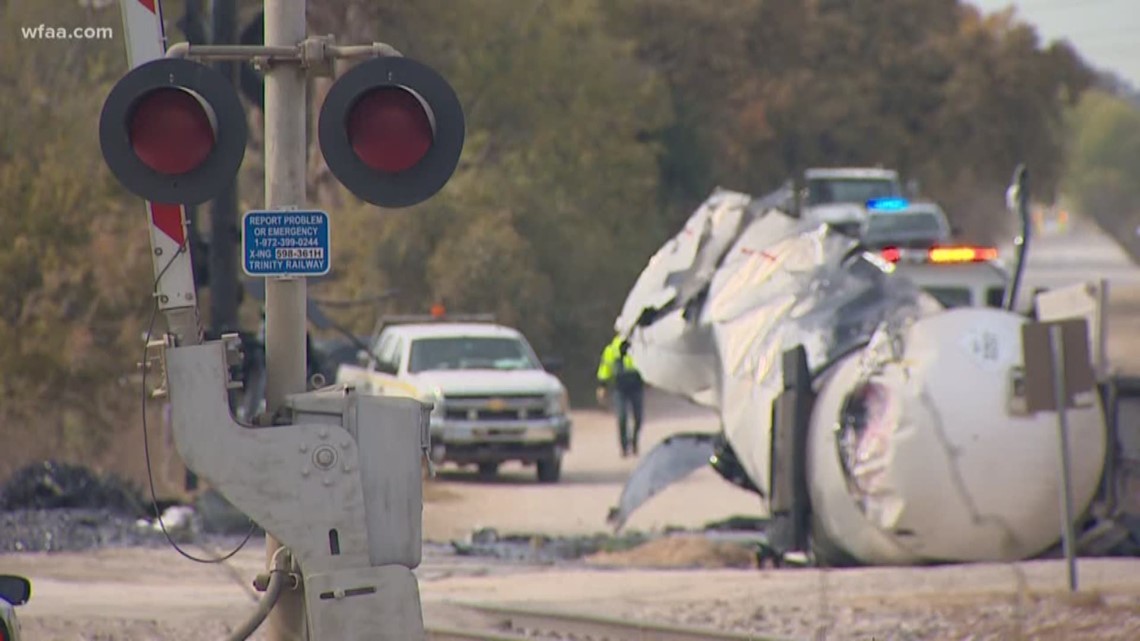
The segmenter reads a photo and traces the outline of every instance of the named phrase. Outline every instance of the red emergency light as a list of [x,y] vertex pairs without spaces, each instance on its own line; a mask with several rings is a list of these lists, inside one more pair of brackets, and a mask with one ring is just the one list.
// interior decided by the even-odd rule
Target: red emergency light
[[[950,246],[946,247],[931,247],[920,256],[913,256],[919,262],[926,262],[936,264],[957,264],[983,262],[998,259],[998,248],[977,246]],[[911,256],[899,248],[889,247],[880,251],[881,258],[887,262],[896,263]]]
[[997,249],[992,247],[981,247],[963,246],[961,247],[939,247],[931,248],[928,253],[928,260],[933,263],[957,263],[980,262],[997,259],[998,255]]

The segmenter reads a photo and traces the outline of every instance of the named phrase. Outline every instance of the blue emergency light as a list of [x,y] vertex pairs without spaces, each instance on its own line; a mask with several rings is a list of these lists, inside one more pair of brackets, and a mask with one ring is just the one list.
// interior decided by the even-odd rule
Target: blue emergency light
[[873,211],[894,212],[905,210],[909,207],[909,202],[904,198],[891,197],[879,198],[866,201],[866,208]]

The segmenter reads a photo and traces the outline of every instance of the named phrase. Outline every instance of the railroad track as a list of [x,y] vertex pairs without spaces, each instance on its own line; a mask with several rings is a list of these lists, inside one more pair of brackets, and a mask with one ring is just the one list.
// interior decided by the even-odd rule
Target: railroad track
[[479,613],[485,622],[483,630],[436,627],[428,626],[427,641],[704,641],[790,641],[786,639],[755,634],[725,632],[712,630],[564,612],[477,605],[462,605],[463,608]]

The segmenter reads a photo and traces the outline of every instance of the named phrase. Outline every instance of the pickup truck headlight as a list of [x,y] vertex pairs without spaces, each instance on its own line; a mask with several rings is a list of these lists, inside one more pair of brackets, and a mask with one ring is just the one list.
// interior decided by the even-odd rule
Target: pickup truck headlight
[[562,390],[547,397],[547,406],[546,411],[548,416],[558,416],[565,415],[569,410],[569,400],[567,390]]

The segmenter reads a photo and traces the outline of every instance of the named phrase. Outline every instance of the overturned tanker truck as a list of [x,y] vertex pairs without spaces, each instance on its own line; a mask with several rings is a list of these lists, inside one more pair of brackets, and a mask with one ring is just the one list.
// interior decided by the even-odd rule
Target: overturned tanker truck
[[[619,530],[635,509],[666,486],[709,464],[730,482],[756,493],[767,522],[767,541],[781,556],[797,551],[817,565],[907,565],[946,562],[1009,561],[1047,555],[1058,548],[1062,530],[1061,474],[1056,413],[1024,411],[1023,386],[1016,381],[1022,365],[1021,328],[1030,318],[1006,309],[975,307],[946,309],[851,237],[791,217],[778,208],[789,196],[780,191],[761,198],[718,188],[652,258],[631,291],[614,328],[630,337],[632,354],[648,384],[717,411],[720,431],[672,435],[649,452],[632,474],[607,521]],[[1068,411],[1072,494],[1080,554],[1137,554],[1140,537],[1140,380],[1104,378],[1078,409]]]

